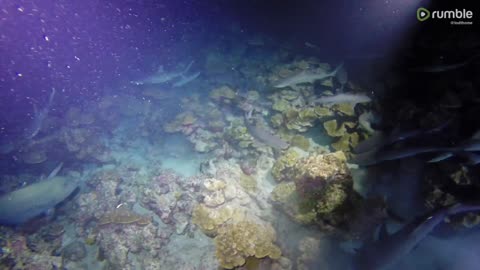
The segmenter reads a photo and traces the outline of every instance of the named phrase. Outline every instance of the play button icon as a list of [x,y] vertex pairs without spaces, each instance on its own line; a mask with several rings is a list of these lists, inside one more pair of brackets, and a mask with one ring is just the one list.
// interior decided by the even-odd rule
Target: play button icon
[[417,19],[420,21],[424,21],[428,19],[429,17],[430,19],[430,11],[425,8],[421,7],[417,9]]

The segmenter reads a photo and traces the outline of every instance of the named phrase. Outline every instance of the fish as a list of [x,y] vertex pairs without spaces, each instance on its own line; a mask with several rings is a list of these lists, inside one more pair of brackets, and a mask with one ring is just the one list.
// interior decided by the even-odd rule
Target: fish
[[330,77],[335,76],[339,69],[343,67],[343,63],[340,63],[334,70],[330,72],[323,71],[319,72],[314,72],[307,70],[303,71],[292,76],[281,80],[277,82],[272,86],[275,88],[294,87],[299,84],[310,83],[314,83],[315,81],[325,79]]
[[48,115],[51,106],[56,92],[55,88],[53,88],[51,93],[47,104],[43,109],[39,111],[36,105],[37,104],[33,104],[34,110],[34,118],[29,128],[27,128],[25,139],[30,140],[37,136],[40,131],[41,131],[43,124],[44,121]]
[[288,148],[289,144],[278,136],[274,134],[272,134],[267,130],[257,125],[251,125],[247,124],[247,128],[249,132],[254,138],[267,145],[273,148],[278,150],[282,150]]
[[135,85],[144,85],[161,84],[172,81],[173,80],[184,75],[184,74],[188,72],[192,65],[194,61],[191,61],[183,71],[176,71],[168,72],[164,70],[162,66],[160,67],[156,73],[149,76],[141,80],[135,81],[131,81],[129,82]]
[[283,150],[289,147],[288,143],[277,135],[273,134],[266,129],[258,125],[251,122],[253,110],[248,111],[250,112],[245,113],[245,122],[247,129],[252,136],[259,141],[275,149],[279,150]]
[[314,49],[320,49],[319,46],[316,45],[307,41],[303,44],[306,46],[306,47]]
[[480,151],[480,139],[478,139],[474,136],[471,140],[467,141],[467,142],[462,144],[458,147],[454,147],[445,149],[445,153],[443,153],[436,157],[428,161],[430,163],[434,163],[449,159],[451,157],[457,155],[467,157],[469,165],[476,165],[480,163],[479,155],[470,152],[476,152]]
[[414,156],[425,153],[431,153],[448,151],[447,147],[445,149],[434,147],[412,147],[408,148],[405,148],[389,150],[374,150],[367,152],[356,154],[354,154],[352,159],[348,162],[356,164],[360,166],[369,166],[378,164],[382,162],[387,161],[397,160],[405,158]]
[[171,86],[176,87],[180,87],[189,83],[194,80],[199,76],[201,72],[197,72],[188,76],[184,75],[181,75],[179,80],[172,84],[174,85]]
[[355,253],[353,270],[386,270],[391,269],[403,258],[407,255],[425,238],[431,233],[436,226],[443,222],[444,219],[452,215],[468,212],[480,210],[480,204],[464,204],[458,203],[451,206],[438,209],[423,217],[418,218],[412,222],[406,225],[398,231],[389,236],[384,223],[381,227],[378,241],[367,241],[362,248]]
[[66,177],[56,176],[62,165],[59,165],[49,176],[46,180],[40,181],[30,185],[25,186],[19,189],[6,194],[0,197],[0,224],[14,226],[21,225],[36,217],[49,212],[57,205],[62,202],[74,192],[78,187],[77,183]]
[[349,103],[355,105],[358,103],[367,103],[372,101],[372,99],[368,96],[364,94],[358,94],[343,93],[331,96],[326,96],[315,99],[314,102],[316,104],[330,104]]
[[386,146],[391,145],[395,143],[419,136],[433,134],[441,131],[451,124],[455,118],[451,118],[446,121],[440,124],[429,129],[414,129],[402,131],[397,127],[389,134],[381,131],[375,133],[367,139],[360,142],[353,150],[354,153],[363,153],[379,149]]
[[358,154],[359,153],[363,153],[376,150],[383,147],[411,138],[418,136],[423,133],[421,129],[416,129],[412,130],[404,131],[396,133],[395,130],[392,134],[388,135],[381,131],[377,132],[373,135],[367,139],[361,142],[354,148],[353,152]]
[[480,56],[480,53],[474,55],[463,61],[457,63],[451,64],[446,64],[430,65],[426,66],[416,67],[410,69],[411,72],[430,73],[438,73],[450,71],[458,69],[463,67],[469,64],[475,59]]
[[478,164],[477,156],[470,152],[476,152],[480,151],[480,140],[474,139],[460,145],[452,147],[412,147],[389,150],[373,150],[365,153],[355,154],[349,162],[362,166],[368,166],[377,164],[386,161],[396,160],[414,156],[425,153],[440,153],[440,155],[430,160],[429,163],[439,162],[454,156],[465,156],[470,159],[469,163],[474,165]]

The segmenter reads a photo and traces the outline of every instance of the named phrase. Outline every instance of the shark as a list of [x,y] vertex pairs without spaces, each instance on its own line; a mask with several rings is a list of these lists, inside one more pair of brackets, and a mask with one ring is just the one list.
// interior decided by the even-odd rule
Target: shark
[[334,70],[330,72],[323,71],[319,72],[314,72],[310,70],[305,70],[292,76],[288,77],[277,82],[272,86],[275,88],[281,88],[290,87],[295,88],[297,85],[307,83],[313,83],[316,81],[326,79],[335,76],[338,71],[343,67],[343,63],[340,63]]
[[368,96],[364,94],[341,93],[336,95],[330,96],[326,96],[315,99],[314,102],[316,104],[332,104],[345,103],[349,103],[355,105],[358,103],[367,103],[372,101],[372,99]]
[[375,149],[371,151],[355,154],[350,162],[362,166],[368,166],[377,164],[386,161],[397,160],[426,153],[437,153],[437,156],[429,161],[431,163],[439,162],[454,156],[467,157],[469,165],[476,165],[480,163],[480,156],[475,152],[480,152],[480,139],[476,138],[472,138],[465,142],[453,147],[442,147],[426,146],[410,147],[386,150],[382,149]]
[[368,241],[355,254],[352,270],[389,270],[396,265],[407,255],[441,223],[449,216],[467,212],[476,211],[480,211],[480,204],[463,204],[459,203],[451,206],[442,208],[434,211],[425,216],[421,217],[406,225],[401,229],[393,234],[389,235],[384,224],[380,227],[379,239],[375,241],[374,240]]
[[193,64],[194,61],[191,61],[183,71],[165,71],[163,67],[164,66],[160,66],[156,73],[146,77],[141,80],[135,81],[131,81],[132,84],[139,85],[146,85],[161,84],[169,82],[182,77],[188,72]]
[[34,112],[34,118],[30,127],[26,129],[28,130],[26,132],[25,139],[26,139],[30,140],[37,136],[40,131],[41,131],[43,124],[44,121],[48,115],[51,106],[56,92],[55,88],[53,88],[51,93],[47,104],[43,109],[39,110],[38,109],[36,105],[37,104],[33,104]]
[[398,127],[389,134],[382,131],[375,132],[372,136],[365,140],[361,142],[353,149],[355,153],[362,153],[385,147],[401,141],[404,141],[413,138],[437,133],[443,130],[453,122],[453,118],[452,118],[441,124],[429,129],[420,129],[400,130]]
[[430,73],[437,73],[446,72],[458,69],[468,65],[472,62],[477,58],[480,57],[480,53],[477,53],[463,61],[457,63],[449,64],[428,65],[428,66],[415,67],[410,69],[411,72]]
[[78,188],[78,184],[67,177],[57,176],[57,174],[60,170],[63,164],[60,164],[52,171],[48,177],[33,184],[22,187],[21,188],[6,194],[0,197],[0,224],[14,226],[21,225],[42,214],[49,213],[57,205],[62,202],[74,192]]
[[277,150],[283,150],[289,148],[289,143],[284,140],[277,135],[272,133],[268,130],[257,123],[253,123],[252,119],[255,119],[252,117],[253,109],[246,113],[245,114],[245,124],[248,130],[252,137],[264,144],[269,146]]

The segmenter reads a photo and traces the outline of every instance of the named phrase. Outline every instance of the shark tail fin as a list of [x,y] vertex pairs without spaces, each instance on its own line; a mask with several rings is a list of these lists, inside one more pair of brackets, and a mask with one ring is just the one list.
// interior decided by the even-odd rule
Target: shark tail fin
[[344,64],[343,60],[330,74],[331,76],[335,76],[338,71],[342,68],[343,68]]

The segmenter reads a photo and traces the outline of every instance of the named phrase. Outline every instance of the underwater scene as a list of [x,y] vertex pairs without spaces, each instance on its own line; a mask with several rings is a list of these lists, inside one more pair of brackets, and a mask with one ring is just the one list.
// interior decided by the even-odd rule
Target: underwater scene
[[466,1],[406,1],[223,0],[185,1],[125,0],[0,0],[0,269],[29,270],[215,270],[226,269],[259,270],[480,270],[480,51],[479,10]]

